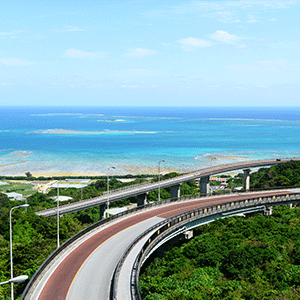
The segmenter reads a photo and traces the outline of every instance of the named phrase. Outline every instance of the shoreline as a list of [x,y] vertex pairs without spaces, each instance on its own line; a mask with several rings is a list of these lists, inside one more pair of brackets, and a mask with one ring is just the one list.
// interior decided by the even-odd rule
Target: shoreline
[[[137,164],[132,161],[124,160],[116,161],[108,161],[102,162],[92,160],[87,162],[72,160],[52,160],[50,164],[48,160],[29,159],[15,162],[0,160],[0,176],[12,177],[25,176],[25,172],[30,172],[35,177],[86,177],[107,176],[107,169],[114,165],[115,169],[109,169],[109,176],[124,176],[129,175],[133,176],[146,175],[154,176],[158,174],[158,165],[148,165],[152,162],[142,162],[142,164]],[[235,163],[239,161],[246,161],[253,160],[253,158],[245,155],[243,156],[213,153],[207,153],[200,156],[194,157],[194,163],[188,160],[186,164],[181,161],[167,161],[161,164],[160,172],[162,175],[173,172],[180,173],[188,173],[211,167],[218,165],[222,165],[230,163]],[[238,171],[236,172],[229,172],[224,174],[231,175],[235,175],[239,173]],[[123,163],[126,161],[126,165]]]
[[[25,173],[29,171],[33,177],[83,177],[88,177],[107,176],[107,172],[103,172],[103,166],[98,173],[95,169],[88,172],[85,167],[84,169],[79,166],[74,170],[62,170],[53,165],[51,169],[41,167],[40,164],[37,169],[35,166],[36,162],[29,163],[24,170],[20,171],[20,169],[7,171],[1,170],[13,166],[17,166],[29,161],[21,161],[18,162],[0,165],[0,176],[9,177],[20,177],[26,176]],[[201,160],[203,163],[200,167],[195,163],[194,168],[191,164],[189,167],[170,167],[161,165],[160,174],[163,175],[174,172],[179,173],[187,173],[218,165],[236,162],[240,160],[249,160],[249,157],[245,156],[232,156],[216,154],[217,155],[209,154],[201,156]],[[138,165],[130,165],[124,166],[113,163],[111,165],[115,166],[115,170],[110,170],[109,176],[124,176],[129,175],[133,176],[146,175],[154,176],[158,175],[158,166]],[[228,175],[235,175],[240,172],[228,172]],[[199,162],[199,158],[194,160]]]

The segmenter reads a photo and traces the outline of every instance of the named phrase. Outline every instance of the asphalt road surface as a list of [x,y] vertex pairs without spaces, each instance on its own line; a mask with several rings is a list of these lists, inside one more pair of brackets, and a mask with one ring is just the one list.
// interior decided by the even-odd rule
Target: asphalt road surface
[[[60,263],[39,292],[39,296],[31,299],[48,300],[68,300],[95,299],[108,300],[110,281],[113,270],[122,254],[130,243],[139,235],[139,233],[160,220],[171,217],[190,210],[209,205],[214,204],[243,199],[247,197],[247,193],[242,195],[231,195],[222,197],[206,198],[164,206],[141,213],[132,216],[115,223],[95,234],[77,247],[66,257]],[[263,196],[275,193],[265,192],[258,195]],[[288,192],[276,192],[276,194],[285,194]]]

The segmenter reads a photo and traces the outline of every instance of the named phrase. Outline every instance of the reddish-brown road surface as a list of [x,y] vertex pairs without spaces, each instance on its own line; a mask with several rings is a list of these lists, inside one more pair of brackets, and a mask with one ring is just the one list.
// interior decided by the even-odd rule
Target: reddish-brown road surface
[[[243,195],[234,195],[205,199],[201,199],[188,202],[183,202],[166,206],[165,206],[132,216],[117,223],[113,224],[109,227],[99,232],[88,239],[75,249],[63,260],[50,277],[40,294],[39,300],[65,300],[70,286],[79,269],[92,252],[108,239],[119,232],[138,223],[153,217],[169,218],[184,212],[201,207],[213,204],[243,199],[247,197],[247,193]],[[264,192],[258,196],[274,195],[274,191],[273,193]],[[288,192],[284,192],[276,192],[276,194],[285,194]]]

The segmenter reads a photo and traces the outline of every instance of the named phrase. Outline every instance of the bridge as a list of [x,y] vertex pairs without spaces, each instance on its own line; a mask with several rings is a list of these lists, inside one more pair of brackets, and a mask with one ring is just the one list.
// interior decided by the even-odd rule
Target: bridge
[[[265,167],[287,162],[291,160],[299,161],[300,158],[296,157],[296,158],[271,159],[265,160],[259,160],[244,162],[215,166],[195,171],[173,178],[152,183],[145,183],[131,186],[117,190],[112,190],[108,195],[107,193],[101,196],[73,203],[65,205],[61,205],[59,209],[59,214],[62,215],[88,208],[98,206],[100,207],[100,217],[101,219],[105,211],[108,200],[111,202],[135,196],[138,196],[137,204],[140,206],[145,205],[147,198],[147,194],[151,191],[157,190],[163,188],[171,187],[171,198],[176,198],[180,197],[180,186],[183,182],[187,182],[195,179],[200,178],[200,195],[206,195],[209,187],[209,176],[237,170],[243,170],[244,174],[243,187],[244,191],[249,191],[250,187],[250,176],[251,168]],[[50,217],[57,215],[57,208],[53,208],[37,212],[35,214]]]
[[22,296],[21,300],[43,300],[54,299],[81,300],[85,299],[94,300],[98,299],[111,300],[140,300],[138,288],[138,276],[141,266],[153,251],[170,239],[179,235],[188,236],[192,228],[210,222],[215,219],[256,212],[261,212],[266,215],[270,215],[274,206],[279,205],[292,205],[300,202],[300,189],[287,189],[285,190],[263,191],[252,193],[202,197],[197,195],[166,200],[147,204],[100,221],[87,228],[74,236],[49,256],[31,279]]

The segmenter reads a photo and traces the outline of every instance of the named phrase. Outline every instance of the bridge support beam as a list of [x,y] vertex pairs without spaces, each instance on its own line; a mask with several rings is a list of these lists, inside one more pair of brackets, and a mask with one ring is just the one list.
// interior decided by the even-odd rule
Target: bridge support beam
[[106,203],[103,203],[99,205],[99,220],[102,220],[103,219],[106,208]]
[[138,207],[141,206],[145,205],[147,200],[147,197],[148,193],[143,193],[145,194],[141,194],[137,196],[137,205]]
[[250,189],[250,175],[251,169],[245,169],[243,170],[244,174],[243,183],[243,188],[245,191],[249,191]]
[[171,188],[171,196],[172,200],[174,198],[179,198],[180,196],[180,188],[181,184],[173,186]]
[[206,177],[201,177],[200,182],[200,194],[206,195],[209,189],[209,176],[204,176]]

